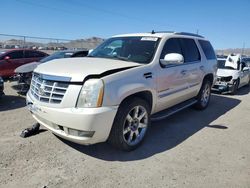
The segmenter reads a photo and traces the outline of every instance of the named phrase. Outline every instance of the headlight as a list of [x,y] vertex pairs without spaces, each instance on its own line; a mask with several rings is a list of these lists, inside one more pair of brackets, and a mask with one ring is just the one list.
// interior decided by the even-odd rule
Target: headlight
[[100,107],[102,104],[104,89],[104,84],[102,80],[100,79],[89,79],[91,80],[87,80],[82,87],[81,91],[80,92],[77,103],[77,107],[81,108],[88,107]]

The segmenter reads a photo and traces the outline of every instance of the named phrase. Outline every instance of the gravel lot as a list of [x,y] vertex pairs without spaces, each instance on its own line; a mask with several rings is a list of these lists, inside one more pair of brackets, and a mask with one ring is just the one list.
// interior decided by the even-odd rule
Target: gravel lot
[[30,126],[35,122],[25,106],[25,98],[17,95],[10,87],[11,83],[5,83],[5,95],[0,102],[0,187],[71,187],[137,187],[141,188],[154,187],[250,187],[250,102],[249,87],[242,88],[236,96],[225,95],[213,95],[209,107],[204,111],[196,111],[190,108],[161,121],[152,123],[151,129],[143,145],[135,151],[129,153],[118,151],[105,143],[89,146],[83,146],[64,141],[42,128],[40,134],[24,139],[19,136],[22,130]]

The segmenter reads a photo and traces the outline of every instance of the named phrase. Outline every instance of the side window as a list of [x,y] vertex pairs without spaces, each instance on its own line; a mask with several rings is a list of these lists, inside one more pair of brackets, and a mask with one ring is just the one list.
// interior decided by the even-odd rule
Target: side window
[[201,57],[197,46],[194,40],[193,39],[181,38],[180,41],[183,53],[184,58],[184,62],[189,62],[200,61],[201,59]]
[[164,46],[161,54],[160,59],[164,59],[165,55],[171,53],[177,53],[182,54],[181,47],[179,41],[179,39],[175,38],[171,38],[167,40]]
[[11,60],[12,59],[18,59],[23,58],[23,51],[13,51],[15,52],[11,52],[5,55],[8,56],[9,56]]
[[216,55],[215,54],[212,46],[209,41],[199,40],[199,44],[201,45],[202,50],[203,50],[205,55],[208,60],[216,59]]
[[84,57],[88,55],[88,51],[82,51],[74,53],[71,57]]
[[25,51],[25,58],[32,58],[43,57],[46,56],[42,53],[35,51]]
[[247,66],[245,62],[242,62],[242,66],[241,69],[243,70],[244,67],[248,67]]

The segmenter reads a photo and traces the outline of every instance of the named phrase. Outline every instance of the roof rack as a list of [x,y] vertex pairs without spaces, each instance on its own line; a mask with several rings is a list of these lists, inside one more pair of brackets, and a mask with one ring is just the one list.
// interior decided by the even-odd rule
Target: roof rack
[[205,37],[198,34],[191,33],[185,32],[174,32],[174,34],[185,35],[190,36],[194,36],[203,38]]
[[197,37],[204,38],[203,36],[197,34],[186,32],[182,32],[168,31],[155,31],[153,29],[151,33],[153,34],[158,33],[171,33],[180,35],[193,36]]
[[156,31],[152,30],[151,34],[152,32],[152,34],[159,33],[174,33],[174,31]]

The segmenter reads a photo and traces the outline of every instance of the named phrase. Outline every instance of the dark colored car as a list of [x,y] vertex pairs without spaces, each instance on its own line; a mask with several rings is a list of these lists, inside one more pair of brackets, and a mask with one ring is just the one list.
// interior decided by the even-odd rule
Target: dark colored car
[[80,57],[84,57],[88,55],[88,51],[86,50],[63,50],[65,51],[60,51],[53,53],[53,54],[42,59],[38,62],[35,62],[20,66],[15,71],[16,74],[15,77],[17,80],[18,84],[12,87],[17,90],[19,94],[25,94],[28,90],[30,86],[32,75],[32,73],[37,66],[42,63],[44,63],[50,61],[54,59],[67,58]]
[[0,99],[4,93],[3,91],[4,89],[4,82],[1,76],[0,79]]
[[0,76],[5,77],[10,77],[14,75],[14,71],[16,68],[20,66],[31,62],[38,61],[43,58],[49,55],[45,53],[44,52],[26,49],[15,49],[13,50],[1,50],[0,53]]

